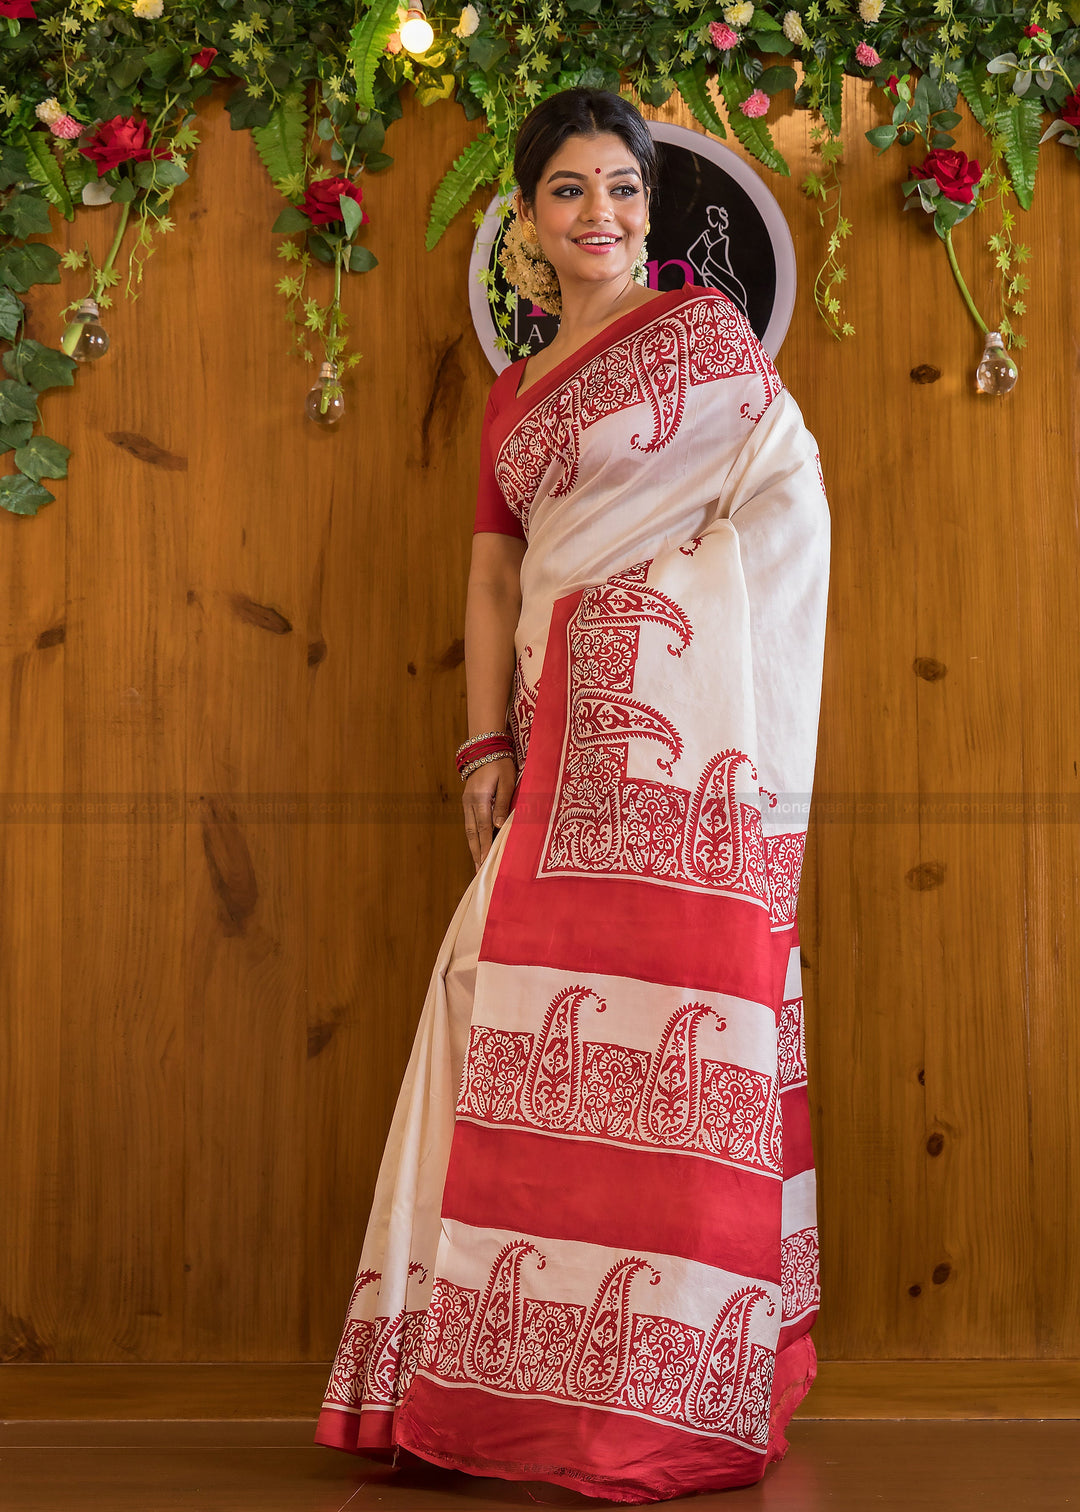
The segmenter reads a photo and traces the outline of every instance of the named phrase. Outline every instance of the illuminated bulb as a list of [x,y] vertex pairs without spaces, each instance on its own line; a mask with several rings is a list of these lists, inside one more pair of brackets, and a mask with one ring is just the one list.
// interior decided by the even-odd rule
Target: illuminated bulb
[[996,330],[987,333],[983,352],[976,373],[976,387],[980,393],[1001,396],[1011,391],[1019,377],[1017,365],[1005,349],[1001,333]]
[[80,304],[75,316],[65,329],[61,339],[61,349],[68,355],[80,362],[94,361],[104,355],[109,347],[109,337],[98,321],[99,309],[93,298],[87,297]]
[[423,9],[416,7],[409,9],[405,20],[400,27],[400,39],[403,47],[413,55],[421,55],[429,50],[434,40],[434,32],[425,15]]
[[337,424],[343,416],[345,407],[335,363],[323,362],[316,383],[308,392],[305,403],[306,413],[309,419],[322,426],[327,427]]

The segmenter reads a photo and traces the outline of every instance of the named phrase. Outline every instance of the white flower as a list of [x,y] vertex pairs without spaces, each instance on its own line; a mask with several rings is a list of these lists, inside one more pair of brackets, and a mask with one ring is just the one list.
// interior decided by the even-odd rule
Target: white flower
[[135,17],[141,19],[158,19],[163,14],[164,6],[163,0],[133,0],[132,12]]
[[114,186],[98,181],[91,180],[84,185],[81,192],[82,202],[87,205],[98,206],[111,202],[114,191]]
[[793,43],[799,45],[807,43],[808,38],[799,13],[794,10],[789,10],[783,18],[782,29],[785,36]]
[[65,112],[55,97],[49,97],[35,106],[35,114],[39,120],[51,127],[64,116]]
[[741,0],[741,2],[730,6],[723,12],[724,20],[733,27],[742,27],[748,25],[753,16],[755,7],[749,0]]
[[879,19],[883,8],[884,0],[859,0],[858,11],[861,19],[867,24],[875,24]]
[[471,36],[478,28],[480,20],[479,14],[475,6],[467,3],[462,10],[459,21],[454,30],[457,35],[463,38]]

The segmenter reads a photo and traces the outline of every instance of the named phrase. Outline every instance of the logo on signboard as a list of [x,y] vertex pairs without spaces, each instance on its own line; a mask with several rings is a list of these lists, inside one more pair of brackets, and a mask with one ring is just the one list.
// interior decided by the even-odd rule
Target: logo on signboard
[[[742,310],[767,351],[775,358],[786,333],[794,306],[797,273],[792,238],[779,205],[757,173],[746,161],[714,140],[684,127],[649,122],[659,156],[659,184],[650,209],[651,228],[647,246],[648,283],[655,290],[670,290],[689,283],[720,290]],[[502,291],[509,288],[495,254],[500,198],[494,199],[475,237],[470,266],[470,303],[475,330],[493,366],[500,371],[511,359],[496,347],[496,329],[486,292],[476,275],[488,267]],[[555,336],[559,322],[529,301],[517,299],[508,333],[512,341],[537,352]]]

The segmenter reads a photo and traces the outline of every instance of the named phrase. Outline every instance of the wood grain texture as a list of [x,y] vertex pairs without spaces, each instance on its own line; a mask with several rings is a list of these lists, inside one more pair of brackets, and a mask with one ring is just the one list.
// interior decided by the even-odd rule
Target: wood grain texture
[[[471,872],[451,756],[466,723],[461,638],[480,415],[492,373],[471,329],[466,293],[468,215],[427,255],[422,239],[431,187],[476,129],[451,105],[407,110],[390,139],[395,165],[365,188],[376,272],[346,282],[346,308],[363,361],[346,380],[347,418],[339,434],[320,434],[300,413],[310,373],[288,348],[271,226],[280,204],[245,133],[230,133],[221,87],[200,109],[201,148],[137,301],[110,310],[111,354],[43,403],[46,429],[73,448],[71,475],[37,519],[0,518],[5,693],[0,844],[0,1133],[3,1143],[0,1357],[15,1361],[324,1361],[335,1348],[390,1116],[438,943]],[[848,87],[852,145],[844,170],[850,342],[830,338],[809,297],[826,236],[797,185],[812,162],[806,116],[787,113],[775,125],[793,177],[768,180],[793,228],[801,295],[777,365],[819,442],[833,513],[833,570],[816,791],[800,909],[822,1241],[821,1382],[828,1362],[973,1361],[972,1401],[990,1361],[1069,1369],[1080,1353],[1080,1297],[1069,1265],[1080,1241],[1080,1035],[1073,931],[1078,882],[1078,335],[1064,268],[1080,225],[1072,156],[1044,147],[1035,208],[1019,220],[1035,277],[1018,388],[1003,402],[976,396],[971,381],[981,345],[926,217],[900,213],[901,157],[879,159],[857,137],[882,111],[866,87]],[[956,229],[957,253],[983,311],[994,310],[989,211]],[[32,291],[30,335],[56,340],[56,312],[78,289],[65,285]],[[113,224],[107,208],[61,225],[54,240],[106,250]],[[14,806],[42,792],[58,797],[53,812]]]

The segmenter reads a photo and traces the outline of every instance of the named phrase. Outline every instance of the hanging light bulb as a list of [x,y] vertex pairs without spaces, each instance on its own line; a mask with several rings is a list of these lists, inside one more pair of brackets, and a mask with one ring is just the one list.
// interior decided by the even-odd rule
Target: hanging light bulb
[[413,55],[421,55],[427,52],[434,42],[434,33],[422,7],[417,5],[409,8],[399,33],[402,46]]
[[1018,367],[1005,348],[1000,331],[989,331],[986,336],[984,348],[976,373],[976,387],[980,393],[1002,396],[1011,391],[1018,379]]
[[345,413],[344,401],[338,381],[336,363],[322,362],[318,378],[306,397],[305,405],[307,417],[317,424],[327,427],[337,424]]
[[98,306],[93,298],[87,297],[82,300],[74,317],[64,330],[61,340],[61,350],[79,362],[93,361],[104,355],[110,346],[109,337],[98,320],[99,312]]

